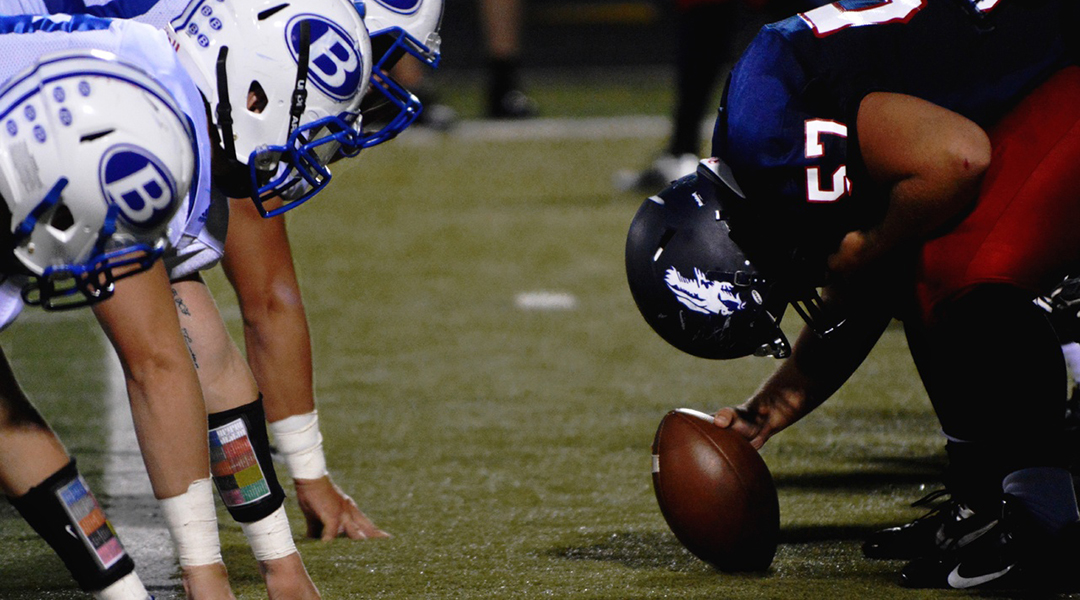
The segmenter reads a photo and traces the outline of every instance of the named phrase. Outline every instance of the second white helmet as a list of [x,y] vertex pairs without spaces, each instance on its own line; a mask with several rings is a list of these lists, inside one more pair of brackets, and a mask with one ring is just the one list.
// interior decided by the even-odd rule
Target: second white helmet
[[356,3],[365,14],[364,19],[370,33],[375,61],[372,73],[372,86],[364,105],[364,113],[369,116],[361,142],[361,147],[370,147],[392,139],[415,121],[423,108],[419,99],[390,75],[393,67],[406,53],[431,68],[437,68],[441,60],[441,41],[440,30],[444,4],[443,0],[366,0]]
[[[360,127],[360,102],[368,88],[372,68],[369,36],[357,8],[349,0],[193,0],[166,30],[180,53],[180,59],[211,106],[211,117],[219,139],[219,155],[215,157],[215,181],[220,190],[232,197],[252,197],[265,216],[264,202],[274,196],[289,196],[291,203],[271,213],[276,214],[301,203],[319,192],[331,180],[327,164],[341,145],[355,146]],[[301,194],[287,193],[298,188],[305,190]]]

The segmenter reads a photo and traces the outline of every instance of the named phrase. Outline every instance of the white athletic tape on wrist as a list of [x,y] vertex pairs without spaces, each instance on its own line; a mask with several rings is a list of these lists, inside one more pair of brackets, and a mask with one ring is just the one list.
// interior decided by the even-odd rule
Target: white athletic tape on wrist
[[269,516],[251,523],[240,523],[241,527],[257,560],[263,561],[286,557],[297,552],[284,506],[281,506]]
[[93,592],[92,595],[95,600],[148,600],[150,596],[137,574],[132,572],[102,590]]
[[323,439],[318,425],[317,410],[306,414],[291,416],[277,422],[269,423],[269,428],[273,435],[275,444],[285,462],[292,479],[319,479],[327,475],[326,461],[322,446]]
[[194,481],[184,494],[159,501],[168,528],[172,536],[181,567],[198,566],[222,562],[217,520],[213,497],[212,481],[208,478]]

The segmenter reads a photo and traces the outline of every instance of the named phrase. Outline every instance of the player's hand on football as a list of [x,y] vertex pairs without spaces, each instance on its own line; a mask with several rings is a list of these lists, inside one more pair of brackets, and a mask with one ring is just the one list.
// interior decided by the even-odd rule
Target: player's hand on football
[[755,449],[760,449],[771,436],[783,429],[797,419],[788,406],[781,403],[773,403],[757,399],[753,399],[737,407],[725,407],[716,412],[714,416],[714,425],[723,428],[730,428],[737,432],[747,439]]
[[715,413],[713,422],[717,426],[723,428],[730,428],[749,440],[752,446],[759,450],[767,438],[761,435],[763,429],[762,422],[742,406],[738,407],[725,407]]
[[355,540],[373,538],[386,538],[391,536],[378,528],[358,507],[354,500],[342,491],[328,475],[318,479],[309,480],[299,479],[294,480],[299,506],[306,520],[308,537],[328,541],[340,535]]

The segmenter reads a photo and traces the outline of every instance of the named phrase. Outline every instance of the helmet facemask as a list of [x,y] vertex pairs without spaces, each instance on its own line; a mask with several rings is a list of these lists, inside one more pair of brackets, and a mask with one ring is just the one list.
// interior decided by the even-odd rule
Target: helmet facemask
[[442,56],[438,53],[439,42],[435,34],[434,51],[398,27],[382,32],[373,38],[373,50],[379,58],[372,72],[372,85],[362,104],[362,111],[371,127],[361,134],[360,147],[365,148],[377,145],[390,140],[409,127],[419,116],[423,108],[419,99],[392,77],[391,71],[400,59],[408,55],[433,68],[439,65]]
[[251,197],[263,217],[275,216],[302,204],[322,190],[332,177],[328,165],[340,148],[359,149],[359,105],[370,81],[370,44],[365,26],[353,5],[345,0],[276,3],[269,0],[220,0],[212,5],[204,0],[195,0],[171,24],[168,32],[179,48],[182,61],[211,105],[224,166],[215,166],[215,184],[230,197]]
[[440,32],[443,0],[418,0],[394,5],[378,0],[370,0],[362,3],[366,23],[369,28],[376,63],[372,71],[372,85],[362,104],[366,127],[361,140],[360,148],[371,147],[393,139],[417,119],[423,108],[419,99],[391,76],[392,68],[406,55],[431,68],[437,68],[441,61],[441,41]]
[[[106,240],[112,240],[116,232],[116,221],[118,210],[113,206],[109,210],[102,228],[98,233],[99,241],[92,256],[82,264],[50,265],[39,275],[33,275],[20,291],[24,302],[29,305],[40,306],[47,310],[63,310],[83,307],[98,303],[112,296],[117,281],[147,270],[162,256],[166,248],[165,240],[159,240],[152,246],[142,242],[132,241],[126,244],[113,244],[115,248],[110,250],[103,247]],[[25,220],[19,225],[16,235],[16,244],[21,241],[18,230],[32,230],[34,226],[29,220]],[[67,182],[62,178],[54,189],[63,187]],[[55,227],[55,219],[52,224],[43,226]],[[51,202],[48,197],[42,204]]]
[[[117,226],[121,211],[116,204],[109,204],[100,227],[96,232],[83,231],[80,236],[95,240],[87,258],[76,262],[54,262],[44,267],[40,273],[31,274],[21,293],[25,304],[42,307],[47,310],[62,310],[89,306],[113,296],[115,282],[149,269],[163,254],[166,248],[165,238],[158,238],[151,243],[124,232]],[[62,176],[45,196],[13,230],[12,239],[17,255],[27,256],[46,240],[61,245],[73,242],[78,228],[82,227],[86,219],[74,217],[72,208],[64,201],[63,192],[70,182]]]

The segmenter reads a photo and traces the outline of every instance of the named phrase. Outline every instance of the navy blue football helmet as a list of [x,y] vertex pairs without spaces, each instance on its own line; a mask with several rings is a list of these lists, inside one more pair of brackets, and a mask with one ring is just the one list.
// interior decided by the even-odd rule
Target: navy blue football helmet
[[722,197],[742,194],[725,164],[717,159],[708,159],[701,162],[696,173],[683,177],[643,203],[632,222],[626,243],[626,267],[631,292],[646,322],[665,340],[680,350],[702,358],[723,359],[752,355],[784,357],[790,353],[790,347],[779,326],[787,301],[774,282],[763,275],[732,239],[728,211]]

